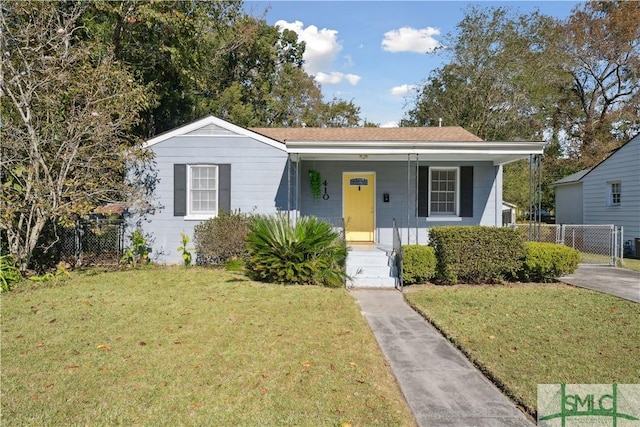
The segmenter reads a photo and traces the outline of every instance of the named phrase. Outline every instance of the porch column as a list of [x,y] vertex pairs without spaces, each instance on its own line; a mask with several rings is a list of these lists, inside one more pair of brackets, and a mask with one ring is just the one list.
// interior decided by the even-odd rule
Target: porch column
[[410,160],[411,154],[407,154],[407,204],[406,208],[407,212],[407,225],[406,223],[407,231],[407,239],[406,244],[410,244],[410,196],[411,182],[410,177],[411,165]]
[[301,195],[300,197],[301,186],[300,171],[300,167],[301,159],[299,153],[296,157],[296,197],[296,220],[298,219],[301,214],[301,207],[300,203]]
[[288,154],[287,159],[287,207],[288,217],[290,221],[291,219],[291,207],[292,209],[291,202],[291,154]]

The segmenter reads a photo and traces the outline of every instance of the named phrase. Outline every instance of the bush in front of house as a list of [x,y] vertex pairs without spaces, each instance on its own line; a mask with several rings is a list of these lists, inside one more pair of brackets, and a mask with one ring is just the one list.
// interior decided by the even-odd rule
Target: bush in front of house
[[468,283],[472,284],[487,283],[498,283],[517,276],[526,253],[522,236],[515,229],[500,227],[474,226],[442,226],[429,229],[430,245],[434,247],[437,262],[436,267],[436,281],[445,284]]
[[235,212],[221,213],[216,217],[202,222],[194,227],[194,243],[196,254],[196,264],[201,266],[220,265],[224,265],[231,260],[244,258],[246,255],[245,240],[248,230],[247,225],[251,216],[236,210]]
[[574,249],[563,245],[553,243],[533,242],[525,242],[526,256],[518,276],[522,281],[535,282],[551,282],[556,280],[560,276],[573,273],[577,269],[580,258],[580,252]]
[[254,216],[248,224],[246,270],[248,275],[256,280],[275,283],[309,285],[319,285],[338,288],[344,284],[346,277],[345,265],[347,250],[340,235],[333,230],[331,225],[313,217],[302,217],[294,223],[285,215],[278,214],[270,216]]
[[430,246],[420,245],[404,245],[402,248],[403,261],[402,259],[402,272],[403,284],[408,285],[426,282],[433,278],[436,270],[436,260],[434,248]]

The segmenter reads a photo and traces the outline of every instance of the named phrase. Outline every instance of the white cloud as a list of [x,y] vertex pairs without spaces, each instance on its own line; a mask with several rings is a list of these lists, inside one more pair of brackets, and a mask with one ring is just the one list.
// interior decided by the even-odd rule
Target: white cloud
[[381,43],[383,50],[391,52],[409,52],[426,53],[431,52],[441,44],[432,36],[440,35],[440,30],[432,27],[428,27],[421,29],[416,29],[409,27],[403,27],[397,30],[392,30],[385,33],[383,41]]
[[338,31],[324,28],[320,29],[312,24],[304,29],[304,25],[302,21],[288,22],[284,20],[279,20],[274,24],[283,30],[286,29],[292,30],[298,34],[298,40],[306,42],[306,48],[303,57],[305,62],[304,67],[305,71],[312,75],[316,75],[320,70],[329,68],[342,47],[337,38]]
[[361,76],[353,74],[347,74],[346,73],[345,78],[351,85],[357,85],[361,79]]
[[355,64],[355,63],[351,55],[344,55],[343,58],[344,61],[342,66],[345,68],[349,68],[354,66]]
[[398,122],[396,121],[390,121],[380,125],[381,128],[389,128],[398,127]]
[[336,84],[340,83],[345,80],[352,85],[357,85],[360,80],[361,80],[361,76],[353,74],[346,74],[339,72],[329,72],[331,73],[318,72],[315,76],[316,81],[321,84]]
[[402,96],[400,95],[405,95],[408,93],[417,89],[417,85],[402,84],[404,85],[393,87],[390,91],[391,95]]

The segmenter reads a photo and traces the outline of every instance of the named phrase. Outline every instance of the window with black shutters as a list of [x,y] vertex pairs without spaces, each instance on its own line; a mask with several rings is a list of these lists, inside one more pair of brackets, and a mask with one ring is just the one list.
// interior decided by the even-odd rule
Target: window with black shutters
[[473,217],[473,166],[449,167],[420,166],[418,172],[418,217],[453,217]]
[[221,211],[230,212],[230,172],[231,166],[227,164],[174,164],[174,216],[183,216],[187,218],[200,219],[215,217]]

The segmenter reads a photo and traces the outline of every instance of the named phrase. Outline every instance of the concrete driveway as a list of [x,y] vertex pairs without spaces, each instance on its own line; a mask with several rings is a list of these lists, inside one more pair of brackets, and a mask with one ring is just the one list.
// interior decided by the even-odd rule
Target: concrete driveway
[[621,298],[640,303],[640,272],[613,267],[603,266],[582,265],[572,274],[558,278],[561,282],[617,296]]

